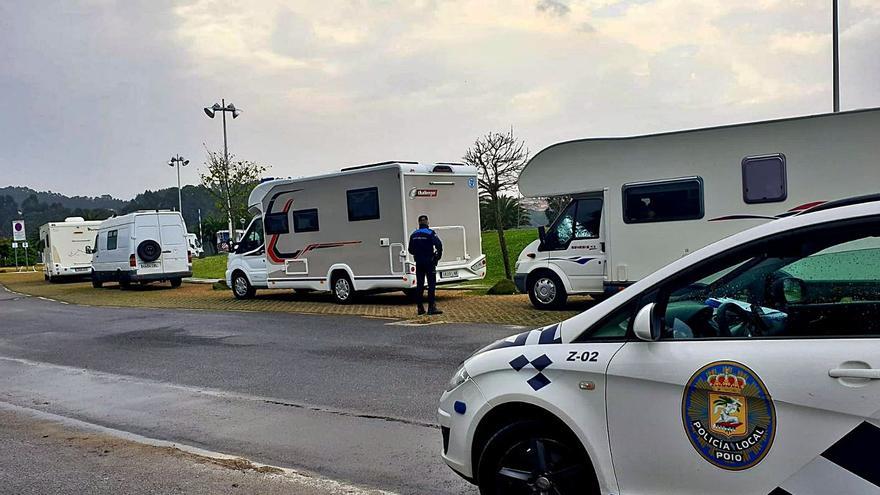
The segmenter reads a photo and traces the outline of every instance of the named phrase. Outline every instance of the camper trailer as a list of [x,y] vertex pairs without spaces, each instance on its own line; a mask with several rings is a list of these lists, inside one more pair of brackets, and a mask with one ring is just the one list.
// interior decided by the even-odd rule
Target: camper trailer
[[44,278],[52,283],[60,280],[89,276],[91,269],[91,261],[92,257],[88,249],[92,243],[101,221],[87,221],[81,217],[68,217],[62,222],[52,222],[42,225],[39,230],[39,245],[44,265]]
[[444,250],[437,267],[438,285],[484,278],[487,263],[481,249],[476,169],[458,164],[422,164],[415,162],[385,162],[345,169],[339,172],[316,177],[266,181],[257,186],[249,196],[249,210],[254,217],[244,235],[228,258],[226,280],[237,298],[251,297],[257,288],[290,288],[300,290],[330,291],[339,303],[349,303],[357,291],[410,290],[416,286],[415,265],[407,250],[408,235],[416,228],[418,215],[430,216],[431,226],[442,239]]
[[172,287],[180,287],[183,278],[192,276],[191,253],[187,244],[185,224],[180,212],[165,210],[148,210],[109,218],[101,223],[94,239],[94,244],[89,251],[92,255],[92,283],[95,288],[101,288],[104,282],[115,281],[124,289],[135,283],[145,284],[151,282],[169,281]]
[[584,139],[551,145],[533,157],[518,178],[521,194],[531,197],[569,196],[572,200],[548,228],[539,230],[539,239],[526,247],[517,260],[515,282],[520,291],[528,293],[534,306],[545,309],[563,304],[568,294],[590,294],[598,298],[631,284],[668,263],[714,241],[782,215],[825,201],[880,191],[880,108],[623,138]]

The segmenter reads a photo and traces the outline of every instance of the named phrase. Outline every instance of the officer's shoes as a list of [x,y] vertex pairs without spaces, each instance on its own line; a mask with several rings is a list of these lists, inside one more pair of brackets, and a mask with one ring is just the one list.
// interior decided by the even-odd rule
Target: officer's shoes
[[425,309],[423,305],[418,305],[418,307],[417,311],[418,315],[423,315],[426,313]]
[[429,307],[428,314],[431,315],[438,315],[443,314],[443,311],[440,310],[435,307],[431,306],[433,307]]

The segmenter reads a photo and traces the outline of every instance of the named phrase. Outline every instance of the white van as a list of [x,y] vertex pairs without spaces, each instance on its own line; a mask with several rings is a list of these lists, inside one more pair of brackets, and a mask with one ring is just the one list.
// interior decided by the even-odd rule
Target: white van
[[196,234],[192,233],[187,233],[186,236],[188,244],[189,249],[193,256],[200,258],[204,256],[204,251],[200,240]]
[[880,144],[876,134],[880,126],[880,109],[870,109],[624,138],[587,139],[554,144],[535,155],[520,174],[518,185],[523,195],[531,197],[569,196],[573,199],[541,237],[523,250],[516,264],[515,282],[519,290],[529,294],[534,307],[545,308],[563,305],[568,294],[588,294],[601,297],[637,281],[665,265],[712,242],[754,226],[758,223],[830,200],[878,192]]
[[44,265],[44,277],[47,281],[55,282],[65,278],[87,277],[91,270],[91,259],[90,248],[101,221],[87,221],[80,217],[68,217],[62,222],[52,222],[42,225],[39,230],[39,248],[41,252]]
[[179,212],[158,210],[132,212],[126,215],[109,218],[101,223],[94,245],[90,251],[93,256],[91,266],[93,287],[100,288],[104,282],[115,281],[123,288],[128,288],[132,282],[145,283],[156,281],[170,281],[173,288],[180,286],[182,278],[192,276],[191,253],[188,248],[184,220]]
[[338,303],[349,303],[358,291],[412,290],[416,286],[415,265],[407,250],[408,237],[418,226],[418,215],[429,215],[431,227],[443,242],[443,254],[437,266],[437,285],[485,278],[486,258],[482,253],[476,168],[452,163],[385,162],[344,169],[339,172],[316,177],[266,181],[256,187],[248,199],[249,210],[255,216],[243,237],[228,257],[226,279],[236,298],[252,297],[257,288],[290,288],[298,290],[330,291]]

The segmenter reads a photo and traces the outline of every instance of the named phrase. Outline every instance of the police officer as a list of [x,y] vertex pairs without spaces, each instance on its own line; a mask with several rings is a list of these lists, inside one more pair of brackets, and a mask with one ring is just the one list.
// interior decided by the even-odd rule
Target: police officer
[[423,292],[426,278],[428,287],[428,315],[443,314],[436,308],[435,301],[436,273],[436,266],[442,255],[442,242],[435,232],[429,228],[429,224],[427,215],[422,215],[418,217],[419,228],[411,234],[408,249],[409,253],[413,255],[416,263],[417,293],[418,315],[426,314],[423,304]]

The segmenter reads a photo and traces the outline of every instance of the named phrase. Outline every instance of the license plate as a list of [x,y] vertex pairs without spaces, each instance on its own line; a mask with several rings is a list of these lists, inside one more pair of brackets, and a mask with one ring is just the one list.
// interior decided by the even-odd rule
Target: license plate
[[457,271],[441,271],[440,276],[440,278],[444,279],[447,278],[455,278],[459,275]]
[[160,266],[159,263],[155,262],[150,262],[146,263],[141,263],[140,267],[143,268],[157,268]]
[[74,268],[74,271],[77,272],[83,272],[90,271],[90,268],[86,267],[82,268]]

